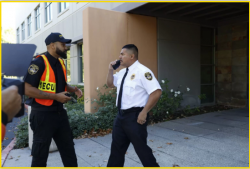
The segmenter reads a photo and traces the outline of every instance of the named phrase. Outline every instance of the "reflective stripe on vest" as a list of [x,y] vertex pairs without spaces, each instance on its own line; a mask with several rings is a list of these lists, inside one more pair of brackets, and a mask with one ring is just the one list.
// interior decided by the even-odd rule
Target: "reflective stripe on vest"
[[[67,83],[67,81],[66,68],[64,62],[60,57],[59,60],[62,66],[63,70],[66,83]],[[65,91],[67,91],[67,84],[65,87]]]
[[[50,65],[48,60],[46,56],[44,55],[40,55],[35,58],[37,58],[41,56],[43,59],[45,64],[45,68],[40,80],[38,88],[40,90],[47,93],[51,93],[55,94],[56,92],[56,81],[54,72]],[[54,100],[46,99],[35,99],[37,103],[42,104],[40,105],[50,106],[52,105]],[[66,82],[67,82],[66,77],[66,69],[64,63],[62,59],[59,59],[60,62],[62,66]],[[66,92],[66,88],[65,86],[65,90]]]

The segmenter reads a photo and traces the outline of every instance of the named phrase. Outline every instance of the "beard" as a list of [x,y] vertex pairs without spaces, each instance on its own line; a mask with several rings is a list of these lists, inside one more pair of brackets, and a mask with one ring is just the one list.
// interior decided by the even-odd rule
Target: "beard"
[[56,53],[61,57],[64,59],[67,59],[67,54],[59,49],[60,48],[56,48]]

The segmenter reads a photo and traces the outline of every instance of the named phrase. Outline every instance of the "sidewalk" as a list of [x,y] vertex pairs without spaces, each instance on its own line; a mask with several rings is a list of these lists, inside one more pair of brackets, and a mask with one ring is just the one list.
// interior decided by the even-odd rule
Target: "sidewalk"
[[[162,167],[172,167],[173,165],[177,165],[181,167],[249,167],[249,114],[246,109],[232,109],[232,110],[210,113],[159,123],[153,126],[148,126],[148,144],[152,149],[159,165]],[[112,135],[110,134],[102,137],[87,139],[82,139],[74,140],[75,144],[75,148],[77,155],[79,167],[106,167],[108,158],[109,158]],[[31,152],[29,148],[25,148],[11,151],[3,167],[30,167],[32,157],[30,156]],[[125,167],[142,167],[142,165],[131,144],[126,154]],[[49,154],[47,165],[49,167],[63,167],[63,165],[58,151]]]

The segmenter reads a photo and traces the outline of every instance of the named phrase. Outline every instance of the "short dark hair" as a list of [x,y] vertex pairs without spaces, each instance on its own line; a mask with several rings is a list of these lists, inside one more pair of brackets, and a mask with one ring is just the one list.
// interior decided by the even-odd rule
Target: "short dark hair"
[[122,49],[128,49],[132,51],[135,56],[136,59],[138,59],[138,48],[133,44],[128,44],[124,46],[123,45]]

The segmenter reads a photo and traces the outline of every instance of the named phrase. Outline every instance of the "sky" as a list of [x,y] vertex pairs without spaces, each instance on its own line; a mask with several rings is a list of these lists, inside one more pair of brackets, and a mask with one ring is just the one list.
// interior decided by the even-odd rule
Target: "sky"
[[16,3],[12,2],[11,4],[11,2],[5,3],[7,2],[2,2],[1,17],[1,26],[3,30],[10,28],[13,28],[15,31],[15,13]]

